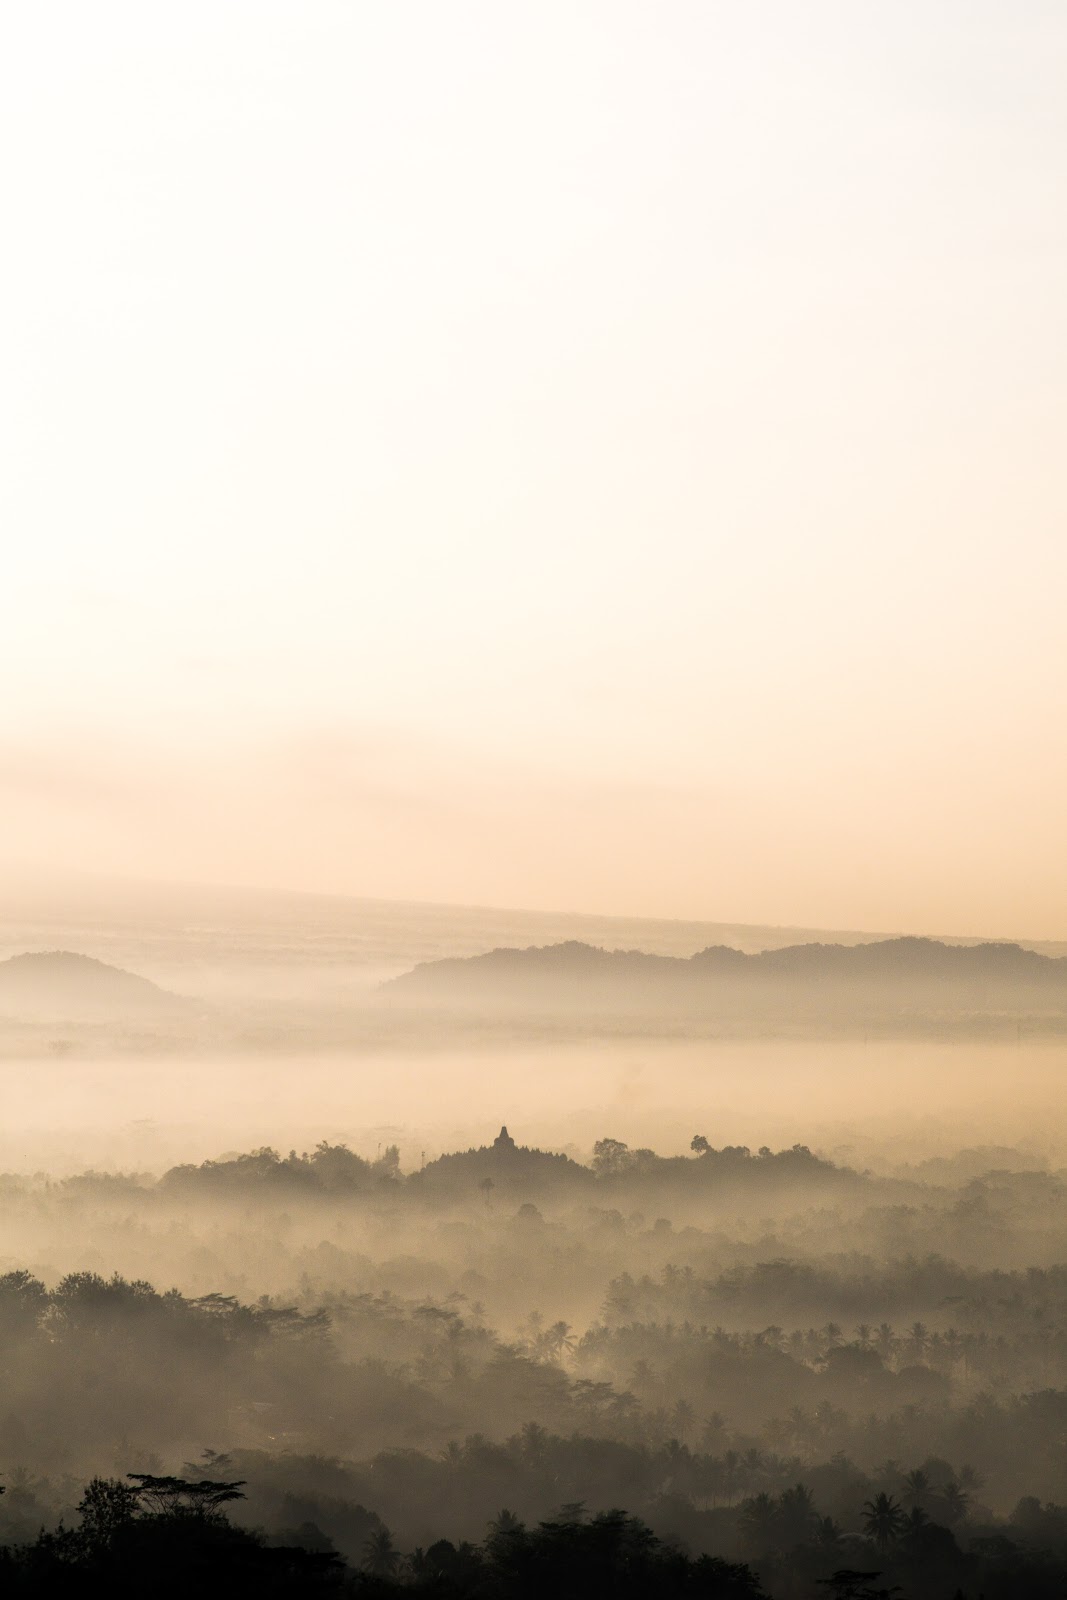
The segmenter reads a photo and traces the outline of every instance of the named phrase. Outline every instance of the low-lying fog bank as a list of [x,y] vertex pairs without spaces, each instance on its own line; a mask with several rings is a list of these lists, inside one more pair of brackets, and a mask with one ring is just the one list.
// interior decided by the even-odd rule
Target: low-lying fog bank
[[[1067,1414],[1067,1172],[1030,1171],[1025,1150],[943,1150],[922,1168],[891,1177],[821,1158],[805,1146],[724,1146],[698,1113],[673,1129],[673,1155],[628,1145],[614,1120],[581,1162],[519,1143],[509,1133],[404,1169],[394,1144],[367,1158],[325,1140],[303,1153],[257,1148],[165,1172],[0,1177],[0,1328],[6,1384],[0,1414],[0,1539],[28,1538],[72,1511],[85,1477],[135,1472],[247,1482],[234,1514],[278,1542],[339,1551],[356,1565],[388,1531],[394,1550],[481,1537],[502,1511],[532,1524],[579,1500],[591,1515],[621,1504],[689,1551],[748,1560],[785,1600],[816,1578],[872,1558],[925,1573],[907,1592],[930,1597],[930,1550],[945,1573],[986,1572],[993,1549],[1016,1577],[1067,1532],[1063,1419]],[[879,1495],[891,1501],[891,1539],[870,1522]],[[211,1093],[206,1077],[172,1082],[187,1099]]]
[[[652,1044],[364,1057],[41,1060],[6,1066],[0,1185],[0,1340],[5,1377],[0,1423],[0,1543],[76,1518],[79,1485],[92,1474],[158,1473],[248,1480],[233,1515],[277,1542],[336,1549],[357,1566],[387,1535],[395,1551],[481,1538],[504,1508],[531,1526],[580,1500],[590,1515],[621,1505],[687,1551],[749,1561],[777,1600],[790,1600],[844,1565],[908,1578],[908,1594],[942,1600],[930,1574],[979,1577],[987,1593],[1030,1592],[1032,1570],[1067,1571],[1067,1265],[1067,1178],[1060,1096],[1061,1047],[769,1042]],[[879,1543],[869,1519],[880,1495],[891,1502],[892,1539]]]
[[379,1143],[398,1143],[405,1170],[442,1151],[482,1141],[506,1121],[531,1143],[580,1155],[606,1134],[668,1153],[684,1150],[692,1133],[703,1132],[716,1144],[787,1145],[801,1140],[850,1164],[887,1171],[967,1145],[1021,1145],[1034,1165],[1067,1163],[1063,1086],[1067,1079],[1067,1042],[957,1045],[926,1041],[636,1041],[430,1053],[324,1054],[296,1057],[231,1055],[10,1060],[0,1064],[5,1113],[0,1132],[0,1167],[65,1174],[90,1166],[158,1171],[180,1160],[202,1160],[251,1143],[303,1148],[327,1137],[373,1157]]

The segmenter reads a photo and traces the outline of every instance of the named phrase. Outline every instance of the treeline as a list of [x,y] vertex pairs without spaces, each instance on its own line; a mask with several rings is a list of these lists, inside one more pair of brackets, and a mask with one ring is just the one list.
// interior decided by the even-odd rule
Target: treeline
[[[603,1317],[583,1332],[533,1313],[506,1338],[486,1325],[477,1301],[406,1301],[390,1294],[338,1292],[315,1300],[245,1302],[222,1294],[188,1297],[115,1275],[68,1273],[51,1290],[25,1269],[0,1276],[0,1340],[6,1383],[0,1414],[0,1462],[89,1468],[136,1450],[145,1458],[175,1451],[187,1438],[222,1433],[234,1445],[362,1460],[396,1447],[432,1458],[456,1439],[483,1436],[497,1447],[530,1423],[562,1436],[598,1437],[613,1451],[629,1450],[631,1492],[609,1496],[644,1513],[660,1490],[658,1452],[673,1445],[704,1458],[685,1491],[698,1504],[708,1474],[720,1473],[715,1499],[774,1487],[803,1467],[837,1457],[858,1463],[864,1489],[881,1486],[870,1475],[883,1460],[947,1457],[976,1467],[1001,1508],[1027,1493],[1067,1496],[1067,1386],[1040,1375],[1065,1364],[1064,1324],[1048,1313],[1037,1274],[1001,1313],[1017,1334],[933,1332],[923,1323],[762,1329],[737,1332],[688,1321],[628,1321],[615,1284]],[[731,1454],[761,1465],[745,1476],[721,1467]],[[672,1267],[660,1286],[670,1295],[686,1274]],[[532,1509],[543,1513],[552,1499],[547,1487]]]
[[[857,1250],[846,1256],[782,1256],[734,1265],[708,1278],[687,1265],[667,1263],[658,1275],[622,1273],[608,1284],[604,1316],[610,1321],[662,1319],[703,1321],[736,1316],[743,1320],[778,1314],[791,1317],[810,1309],[832,1319],[871,1318],[877,1326],[866,1326],[861,1341],[874,1345],[887,1360],[922,1359],[929,1353],[929,1335],[909,1331],[904,1344],[890,1339],[881,1323],[885,1316],[899,1322],[901,1311],[934,1311],[950,1305],[966,1323],[980,1323],[981,1331],[1014,1335],[1025,1318],[1046,1325],[1067,1322],[1067,1266],[1015,1269],[967,1267],[935,1251],[920,1257],[903,1253],[879,1260]],[[945,1355],[954,1360],[959,1352],[950,1343]]]
[[[705,1193],[708,1187],[756,1186],[766,1190],[812,1180],[843,1192],[860,1180],[859,1175],[820,1158],[800,1144],[774,1153],[767,1146],[754,1153],[744,1146],[712,1147],[704,1136],[695,1136],[691,1144],[696,1157],[666,1156],[607,1137],[595,1144],[589,1165],[562,1154],[516,1144],[505,1134],[491,1145],[444,1154],[404,1174],[398,1145],[389,1145],[371,1161],[342,1144],[322,1141],[311,1151],[282,1153],[271,1147],[174,1167],[157,1179],[150,1175],[89,1172],[43,1185],[44,1193],[83,1202],[98,1199],[183,1199],[268,1198],[281,1201],[390,1197],[430,1206],[471,1196],[484,1198],[485,1191],[499,1187],[503,1196],[517,1191],[561,1199],[606,1196],[663,1188],[684,1195]],[[26,1180],[0,1174],[0,1192],[17,1196],[26,1190]]]
[[776,1152],[765,1146],[755,1153],[743,1146],[713,1147],[704,1135],[693,1136],[693,1157],[663,1156],[648,1148],[633,1149],[613,1137],[596,1141],[589,1166],[567,1156],[517,1144],[504,1131],[492,1145],[445,1154],[403,1175],[398,1146],[390,1146],[371,1162],[341,1144],[320,1143],[312,1152],[282,1154],[269,1147],[227,1158],[171,1168],[158,1182],[163,1193],[269,1188],[296,1194],[357,1194],[383,1187],[433,1199],[450,1192],[461,1194],[487,1179],[506,1188],[535,1186],[554,1192],[612,1190],[655,1181],[702,1187],[712,1180],[725,1181],[751,1177],[762,1185],[818,1177],[825,1181],[854,1180],[857,1174],[818,1157],[801,1144]]
[[42,1533],[31,1543],[0,1547],[0,1569],[8,1593],[38,1596],[96,1594],[186,1596],[193,1590],[206,1595],[347,1593],[369,1597],[401,1591],[428,1591],[441,1596],[495,1596],[502,1600],[532,1600],[547,1593],[582,1600],[593,1594],[610,1594],[623,1600],[691,1596],[714,1600],[762,1600],[763,1591],[748,1567],[707,1556],[692,1557],[664,1543],[636,1519],[616,1510],[585,1521],[578,1507],[565,1507],[560,1516],[529,1530],[505,1509],[480,1543],[441,1541],[403,1554],[381,1526],[366,1539],[359,1566],[350,1570],[314,1527],[296,1531],[309,1542],[282,1543],[231,1523],[221,1508],[243,1497],[243,1482],[128,1474],[125,1479],[92,1479],[79,1500],[76,1525]]
[[[320,1527],[311,1522],[273,1534],[233,1523],[226,1512],[244,1499],[245,1480],[198,1476],[193,1469],[184,1477],[142,1472],[89,1481],[69,1521],[26,1541],[0,1544],[0,1578],[8,1594],[33,1596],[226,1594],[383,1596],[411,1592],[474,1600],[585,1600],[601,1594],[625,1600],[797,1600],[820,1593],[841,1600],[966,1600],[972,1595],[988,1600],[1058,1600],[1067,1582],[1067,1508],[1023,1502],[1006,1531],[978,1530],[965,1539],[923,1509],[934,1488],[921,1470],[910,1474],[910,1510],[884,1490],[864,1500],[851,1533],[821,1513],[811,1490],[803,1483],[744,1501],[735,1522],[748,1559],[690,1552],[678,1537],[659,1538],[643,1520],[615,1508],[589,1515],[581,1503],[568,1502],[533,1526],[505,1507],[474,1540],[442,1537],[406,1550],[379,1519],[356,1552],[347,1562]],[[215,1467],[230,1465],[226,1458],[214,1456]]]
[[[405,1176],[394,1147],[370,1161],[328,1142],[303,1155],[266,1150],[173,1169],[163,1178],[86,1174],[75,1180],[0,1179],[13,1270],[0,1275],[0,1543],[30,1551],[40,1530],[77,1529],[81,1484],[90,1474],[161,1476],[210,1443],[205,1460],[180,1467],[186,1480],[249,1481],[229,1520],[261,1547],[327,1554],[315,1583],[453,1586],[452,1593],[505,1593],[485,1533],[505,1503],[533,1540],[578,1501],[589,1509],[561,1520],[586,1529],[621,1505],[668,1550],[688,1552],[687,1585],[701,1553],[750,1570],[774,1600],[814,1600],[836,1571],[879,1572],[869,1583],[914,1595],[1043,1594],[1067,1560],[1067,1269],[1060,1260],[1067,1214],[1064,1185],[1052,1175],[1004,1170],[949,1186],[873,1179],[821,1161],[805,1149],[714,1149],[698,1135],[689,1156],[668,1158],[603,1139],[588,1166],[516,1145],[503,1130],[493,1145],[443,1158]],[[396,1571],[365,1571],[367,1542],[390,1539]],[[289,1581],[272,1555],[257,1568],[260,1588]],[[141,1539],[149,1514],[142,1498],[134,1509]],[[945,1586],[924,1591],[920,1568]]]

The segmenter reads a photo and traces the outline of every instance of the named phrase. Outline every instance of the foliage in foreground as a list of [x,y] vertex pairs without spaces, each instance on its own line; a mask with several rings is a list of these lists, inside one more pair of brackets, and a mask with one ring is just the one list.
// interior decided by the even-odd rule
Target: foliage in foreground
[[83,1491],[75,1526],[41,1532],[33,1542],[0,1547],[0,1593],[58,1599],[88,1595],[178,1597],[336,1595],[372,1600],[405,1592],[426,1593],[448,1600],[587,1600],[604,1595],[623,1600],[853,1600],[1015,1600],[1061,1600],[1067,1578],[1067,1562],[1048,1548],[1026,1550],[1002,1535],[978,1537],[964,1551],[948,1528],[933,1522],[916,1505],[908,1515],[894,1498],[881,1493],[864,1506],[862,1535],[847,1536],[815,1511],[811,1495],[801,1484],[775,1498],[763,1495],[746,1503],[742,1518],[757,1554],[756,1568],[708,1555],[692,1557],[622,1510],[603,1511],[588,1519],[581,1504],[564,1505],[556,1516],[529,1528],[508,1510],[497,1515],[481,1543],[442,1540],[404,1554],[380,1521],[365,1540],[359,1565],[347,1566],[320,1528],[311,1523],[274,1538],[230,1523],[224,1508],[243,1497],[243,1481],[137,1474],[121,1479],[93,1478]]
[[0,1549],[0,1571],[6,1593],[47,1597],[101,1593],[116,1596],[303,1595],[332,1592],[373,1596],[403,1589],[494,1600],[531,1600],[550,1593],[558,1600],[581,1600],[600,1594],[631,1600],[647,1597],[699,1597],[703,1600],[764,1600],[764,1592],[748,1567],[705,1556],[694,1560],[661,1542],[641,1521],[614,1510],[585,1521],[579,1507],[566,1507],[560,1517],[530,1530],[504,1512],[481,1545],[438,1543],[403,1558],[384,1528],[367,1540],[362,1572],[349,1572],[334,1550],[270,1544],[260,1534],[231,1525],[221,1507],[242,1497],[242,1483],[130,1474],[127,1480],[93,1478],[80,1500],[78,1527],[43,1533],[31,1544]]

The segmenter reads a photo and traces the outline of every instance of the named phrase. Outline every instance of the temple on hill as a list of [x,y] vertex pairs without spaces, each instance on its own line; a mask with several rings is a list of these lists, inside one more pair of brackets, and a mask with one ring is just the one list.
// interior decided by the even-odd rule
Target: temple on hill
[[494,1141],[492,1148],[499,1152],[505,1153],[513,1151],[517,1149],[515,1142],[509,1134],[506,1125],[503,1125],[498,1136]]

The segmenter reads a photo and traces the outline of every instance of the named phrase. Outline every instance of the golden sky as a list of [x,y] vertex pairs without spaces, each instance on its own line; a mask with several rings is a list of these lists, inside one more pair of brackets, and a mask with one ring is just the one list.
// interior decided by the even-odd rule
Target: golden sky
[[460,901],[821,925],[1067,937],[1067,494],[1063,464],[1067,344],[1067,11],[1039,0],[767,3],[333,3],[45,4],[7,15],[0,58],[5,248],[0,264],[0,668],[0,862]]

